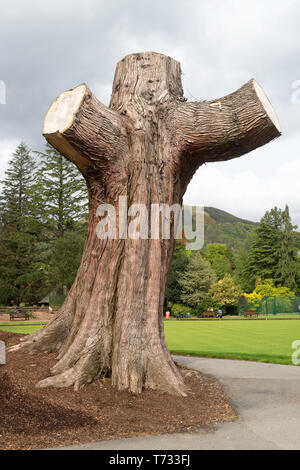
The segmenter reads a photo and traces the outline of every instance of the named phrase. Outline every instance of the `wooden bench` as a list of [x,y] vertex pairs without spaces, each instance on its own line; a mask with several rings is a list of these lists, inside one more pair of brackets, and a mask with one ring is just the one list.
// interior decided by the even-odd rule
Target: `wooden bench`
[[216,317],[216,313],[214,312],[209,311],[205,311],[203,315],[205,319],[205,317],[211,317],[215,318]]
[[253,316],[258,317],[258,315],[256,311],[254,310],[247,310],[249,311],[244,311],[243,314],[244,317],[250,316],[249,317]]
[[11,310],[10,313],[10,321],[12,321],[16,319],[23,319],[28,320],[29,318],[29,313],[26,309],[17,307],[15,310]]

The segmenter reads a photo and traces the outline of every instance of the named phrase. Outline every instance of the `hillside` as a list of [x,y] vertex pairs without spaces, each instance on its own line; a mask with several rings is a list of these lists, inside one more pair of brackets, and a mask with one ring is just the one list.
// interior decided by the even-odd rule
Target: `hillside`
[[[248,233],[256,227],[257,223],[244,219],[240,218],[220,209],[212,207],[204,207],[204,238],[205,244],[212,243],[223,243],[234,250],[238,249],[244,241]],[[190,206],[185,206],[186,208]]]
[[205,212],[209,217],[215,221],[215,223],[240,223],[248,225],[253,225],[251,226],[257,225],[257,223],[244,219],[239,218],[229,213],[219,209],[212,207],[205,207]]
[[[204,236],[205,244],[212,243],[223,243],[232,249],[235,250],[239,248],[246,238],[248,233],[256,227],[257,223],[244,219],[242,219],[222,210],[211,207],[205,207],[204,224]],[[206,213],[209,218],[209,221],[207,220]],[[212,225],[211,220],[215,222]]]

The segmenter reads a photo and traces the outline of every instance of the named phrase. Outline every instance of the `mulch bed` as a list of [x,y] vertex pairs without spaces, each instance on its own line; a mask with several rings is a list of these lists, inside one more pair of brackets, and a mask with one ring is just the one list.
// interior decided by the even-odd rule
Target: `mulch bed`
[[[32,355],[18,351],[7,353],[7,364],[0,367],[0,449],[40,449],[59,446],[120,438],[167,433],[189,432],[204,428],[208,430],[218,423],[232,421],[236,414],[217,380],[213,378],[188,369],[181,369],[190,392],[186,398],[171,396],[169,394],[148,390],[139,395],[135,395],[128,392],[119,392],[112,388],[109,379],[96,381],[76,392],[71,388],[34,388],[37,382],[49,375],[49,370],[56,361],[56,354],[39,353]],[[0,339],[8,345],[17,344],[24,335],[0,331]]]

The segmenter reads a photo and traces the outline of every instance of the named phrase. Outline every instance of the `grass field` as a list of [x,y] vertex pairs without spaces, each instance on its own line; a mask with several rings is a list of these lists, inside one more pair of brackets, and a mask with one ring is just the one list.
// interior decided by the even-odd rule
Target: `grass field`
[[[300,321],[295,320],[261,321],[250,320],[240,321],[230,320],[222,321],[197,321],[184,320],[180,321],[164,321],[167,344],[171,353],[200,356],[238,359],[283,364],[292,364],[291,356],[294,351],[291,345],[296,340],[300,340]],[[41,323],[36,324],[20,323],[13,326],[6,325],[0,326],[0,330],[26,334],[30,334],[43,326]]]
[[185,354],[209,357],[230,358],[284,364],[291,364],[291,355],[294,351],[290,345],[296,340],[300,340],[300,322],[296,320],[260,321],[251,320],[239,321],[224,321],[165,321],[165,333],[168,346],[170,350],[173,354]]
[[44,323],[40,322],[35,324],[21,323],[16,323],[12,325],[9,323],[1,323],[0,326],[0,331],[12,332],[17,333],[26,334],[30,334],[36,331],[46,324],[47,323]]

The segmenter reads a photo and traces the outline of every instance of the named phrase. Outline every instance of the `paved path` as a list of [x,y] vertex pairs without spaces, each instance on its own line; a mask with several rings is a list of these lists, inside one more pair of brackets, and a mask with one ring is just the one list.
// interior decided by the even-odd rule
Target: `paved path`
[[134,438],[97,442],[89,444],[64,447],[59,449],[117,450],[160,449],[168,450],[233,449],[300,449],[300,367],[285,365],[268,364],[233,360],[174,356],[175,360],[181,364],[216,377],[222,385],[239,417],[235,422],[218,425],[213,431],[207,432],[199,429],[199,432]]

